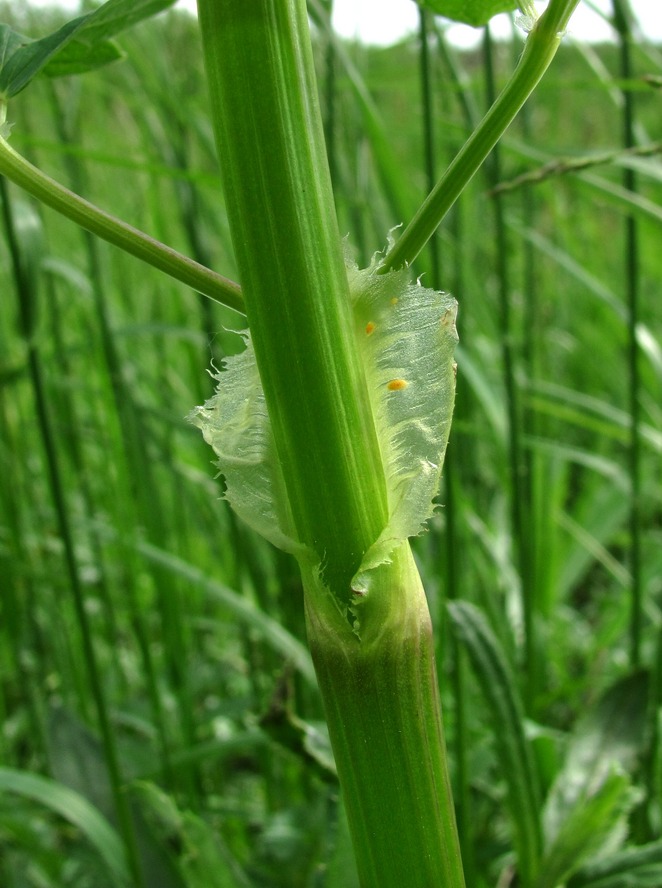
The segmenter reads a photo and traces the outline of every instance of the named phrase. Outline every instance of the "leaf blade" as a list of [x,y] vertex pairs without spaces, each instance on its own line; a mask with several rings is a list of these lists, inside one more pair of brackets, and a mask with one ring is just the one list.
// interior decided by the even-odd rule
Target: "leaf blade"
[[52,33],[36,40],[25,37],[6,25],[0,25],[0,96],[5,102],[25,89],[36,76],[43,72],[50,76],[60,76],[91,70],[121,57],[120,51],[110,43],[110,38],[173,5],[174,0],[109,0],[92,12],[71,20]]
[[515,0],[417,0],[419,5],[447,18],[476,27],[486,25],[493,16],[502,13],[511,12],[518,8],[519,3]]

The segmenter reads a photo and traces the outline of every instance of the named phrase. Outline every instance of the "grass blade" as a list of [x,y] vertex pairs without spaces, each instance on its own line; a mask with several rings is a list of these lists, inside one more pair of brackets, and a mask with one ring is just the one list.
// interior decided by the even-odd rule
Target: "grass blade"
[[306,647],[287,631],[279,622],[260,610],[247,599],[225,585],[207,576],[202,570],[167,552],[147,543],[141,542],[133,544],[148,560],[183,578],[194,587],[199,589],[225,606],[239,619],[258,632],[271,645],[296,667],[303,677],[312,684],[316,683],[311,659]]
[[448,604],[453,629],[466,648],[486,702],[490,710],[502,773],[507,785],[509,810],[512,821],[519,872],[522,886],[532,886],[535,882],[539,865],[542,845],[539,812],[540,808],[536,774],[529,745],[524,732],[524,715],[516,684],[507,661],[495,637],[482,614],[476,607],[466,602],[453,601]]
[[78,793],[47,777],[18,770],[0,767],[0,791],[17,794],[34,801],[64,818],[84,834],[105,861],[119,888],[128,888],[130,882],[129,871],[126,865],[123,845],[119,836],[97,809]]

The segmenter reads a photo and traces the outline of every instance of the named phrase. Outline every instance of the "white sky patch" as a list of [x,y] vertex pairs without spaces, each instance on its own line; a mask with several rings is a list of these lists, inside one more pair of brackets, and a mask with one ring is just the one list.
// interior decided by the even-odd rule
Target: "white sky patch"
[[[343,37],[358,40],[367,44],[387,46],[416,31],[419,20],[417,5],[411,0],[334,0],[333,24],[338,34]],[[572,17],[568,30],[569,35],[579,41],[600,42],[613,39],[613,32],[608,23],[582,1]],[[650,41],[662,43],[662,12],[660,0],[631,0],[631,6],[638,21],[643,36]],[[461,48],[475,47],[482,39],[482,29],[452,23],[447,30],[447,36],[452,43]],[[512,33],[511,18],[502,14],[491,21],[494,37],[507,39]],[[76,11],[80,8],[77,0],[57,0],[57,4],[70,11]],[[594,5],[608,15],[611,11],[611,0],[594,0]],[[179,0],[178,6],[195,13],[196,0]],[[35,7],[53,5],[53,0],[30,0],[30,5]]]
[[[417,5],[411,0],[334,0],[333,24],[336,30],[343,37],[358,39],[365,43],[387,45],[417,30],[419,18]],[[613,39],[613,32],[608,23],[585,3],[581,2],[570,22],[568,33],[578,41],[600,42]],[[662,11],[659,0],[631,0],[631,5],[644,36],[650,41],[662,41]],[[460,47],[467,48],[476,46],[482,38],[483,29],[457,24],[450,24],[447,31],[449,40]],[[501,14],[491,21],[494,37],[508,38],[512,33],[511,18]],[[595,0],[595,6],[607,14],[611,13],[611,0]],[[386,5],[389,12],[383,12]]]
[[404,36],[416,30],[419,21],[418,8],[411,0],[334,0],[332,22],[336,31],[340,36],[368,43],[386,46],[396,42]]

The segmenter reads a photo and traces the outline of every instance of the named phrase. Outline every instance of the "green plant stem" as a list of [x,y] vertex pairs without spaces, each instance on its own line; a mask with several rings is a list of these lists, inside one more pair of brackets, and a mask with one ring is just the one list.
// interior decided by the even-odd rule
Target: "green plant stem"
[[[103,270],[98,240],[88,230],[82,230],[81,235],[87,262],[87,271],[90,281],[101,344],[101,352],[105,361],[123,442],[126,467],[133,466],[134,473],[144,479],[148,478],[149,466],[144,460],[144,431],[137,426],[138,421],[130,389],[126,382],[121,359],[113,333],[108,307],[108,282]],[[164,775],[167,785],[174,786],[174,777],[170,764],[170,753],[164,708],[162,704],[154,658],[149,642],[144,609],[139,606],[133,585],[129,582],[126,589],[126,598],[131,614],[131,624],[137,640],[154,720]],[[65,105],[52,83],[51,96],[55,128],[62,146],[73,145],[75,140],[71,131],[71,125],[65,112]],[[63,166],[76,193],[87,191],[88,179],[84,165],[74,154],[65,152]],[[150,508],[145,510],[147,524],[154,514],[160,514],[161,509],[154,509],[154,486],[148,485],[150,489]],[[98,528],[90,527],[96,544],[102,549]],[[80,471],[81,490],[85,490],[87,471]],[[136,520],[124,511],[119,521],[128,523]],[[80,448],[81,469],[85,450]],[[94,513],[90,498],[90,516]],[[139,502],[142,497],[137,497],[130,502]],[[157,583],[159,589],[168,584]]]
[[[434,641],[427,603],[408,542],[395,551],[392,563],[377,569],[374,590],[365,604],[377,612],[362,614],[361,641],[325,597],[306,597],[308,636],[323,700],[355,850],[361,885],[373,888],[462,888],[464,881],[447,770],[436,675]],[[304,585],[310,589],[317,580],[304,572]]]
[[244,312],[243,299],[238,285],[172,249],[90,203],[58,183],[31,164],[13,149],[4,138],[0,137],[0,173],[37,199],[85,229],[210,298],[240,313]]
[[505,654],[481,612],[468,602],[455,601],[448,604],[453,630],[466,647],[486,702],[491,710],[500,767],[507,787],[506,802],[512,822],[514,843],[517,856],[518,884],[525,888],[535,885],[539,872],[543,843],[542,838],[540,792],[538,777],[529,742],[526,738],[524,712],[516,683]]
[[361,363],[356,352],[347,280],[330,182],[315,84],[305,5],[297,0],[255,0],[249,4],[238,0],[222,3],[200,0],[199,14],[229,219],[254,347],[297,538],[323,561],[326,580],[336,594],[348,598],[350,581],[363,555],[386,523],[385,481]]
[[[324,129],[330,178],[335,190],[338,177],[337,137],[338,111],[336,97],[337,82],[336,71],[336,51],[335,42],[332,38],[332,31],[328,30],[325,36],[324,69],[324,81],[323,85],[324,103]],[[330,19],[333,8],[333,0],[329,0],[328,7],[328,15]]]
[[513,120],[524,103],[541,79],[555,55],[568,22],[579,0],[551,0],[550,4],[535,24],[528,37],[520,62],[503,91],[448,168],[446,172],[386,256],[381,266],[382,272],[411,264],[424,247],[450,208]]
[[[458,829],[464,871],[468,885],[475,884],[475,869],[470,817],[471,807],[466,729],[464,671],[462,652],[454,636],[448,632],[446,613],[446,600],[458,598],[460,564],[458,557],[461,547],[458,525],[457,467],[455,463],[453,444],[450,440],[444,459],[444,515],[443,548],[439,555],[439,570],[444,582],[444,590],[439,602],[435,626],[437,667],[441,669],[442,658],[450,648],[451,671],[450,682],[454,704],[454,733],[451,747],[455,768],[454,795]],[[423,158],[428,190],[432,190],[436,179],[436,160],[434,98],[434,69],[431,47],[439,49],[440,41],[435,29],[430,27],[432,16],[430,12],[419,8],[419,28],[421,105],[423,129]],[[441,286],[441,244],[438,235],[430,239],[428,254],[433,287]],[[452,292],[461,292],[462,288],[456,285]]]
[[[428,191],[432,190],[436,181],[435,144],[433,92],[433,69],[431,61],[430,45],[430,30],[428,22],[429,12],[420,7],[419,12],[419,41],[421,101],[421,106],[423,122],[423,157]],[[429,257],[433,286],[437,288],[441,286],[440,275],[441,277],[439,238],[433,236],[430,241]]]
[[[640,321],[640,289],[639,226],[634,214],[628,213],[625,219],[624,242],[624,262],[627,322],[628,403],[630,422],[627,461],[630,484],[629,533],[629,561],[631,581],[630,646],[630,660],[633,670],[641,666],[642,635],[644,624],[644,595],[642,575],[642,477],[641,418],[640,395],[642,390],[637,331]],[[632,14],[628,0],[613,0],[614,23],[619,39],[620,61],[620,76],[623,83],[628,83],[633,77],[631,20]],[[651,714],[649,721],[651,744],[644,757],[641,772],[646,785],[652,788],[655,784],[654,755],[650,751],[659,740],[659,723],[656,715],[659,710],[659,687],[654,679],[651,683],[649,710]],[[622,91],[622,127],[623,149],[630,152],[635,146],[635,106],[633,92],[625,87]],[[638,808],[633,819],[633,833],[640,842],[648,840],[655,831],[651,825],[648,807],[644,804]],[[629,193],[637,194],[637,178],[634,170],[626,167],[623,173],[623,186]]]
[[361,603],[359,635],[342,611],[342,605],[357,604],[349,584],[368,546],[376,540],[387,521],[385,478],[362,366],[356,348],[347,279],[336,220],[313,70],[305,0],[199,0],[199,17],[229,217],[251,333],[294,528],[313,557],[300,559],[304,582],[308,632],[340,774],[358,866],[364,888],[441,885],[445,888],[463,888],[463,877],[446,768],[429,612],[408,544],[403,544],[390,563],[375,570],[371,591]]

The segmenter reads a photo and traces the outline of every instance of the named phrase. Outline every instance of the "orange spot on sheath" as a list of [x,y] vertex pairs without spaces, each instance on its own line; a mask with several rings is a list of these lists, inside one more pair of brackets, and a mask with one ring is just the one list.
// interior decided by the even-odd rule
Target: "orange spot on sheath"
[[394,306],[398,304],[398,298],[396,297],[392,297],[390,301],[390,303],[393,307]]
[[389,391],[399,391],[403,390],[408,386],[408,382],[403,379],[393,379],[387,383],[387,387]]
[[370,335],[374,332],[375,328],[375,324],[371,321],[366,324],[366,325],[365,329],[366,335]]

